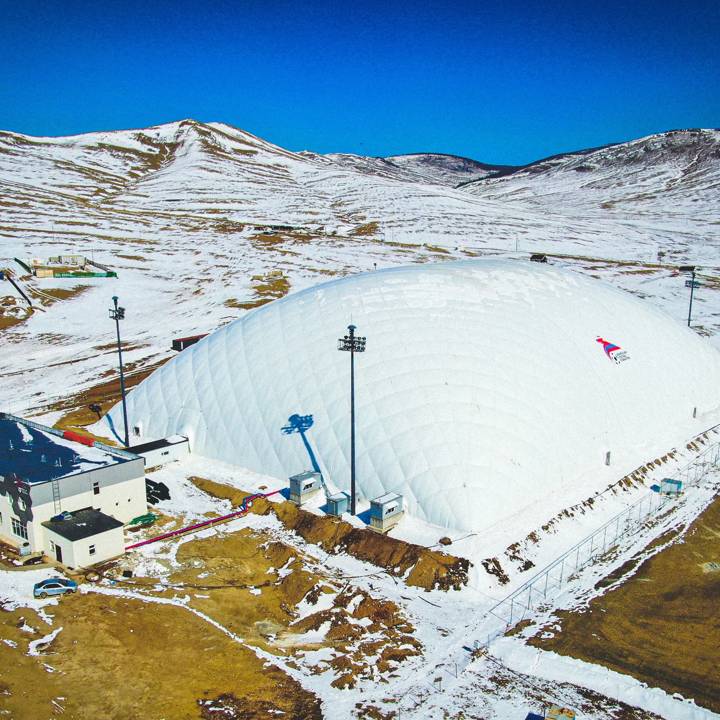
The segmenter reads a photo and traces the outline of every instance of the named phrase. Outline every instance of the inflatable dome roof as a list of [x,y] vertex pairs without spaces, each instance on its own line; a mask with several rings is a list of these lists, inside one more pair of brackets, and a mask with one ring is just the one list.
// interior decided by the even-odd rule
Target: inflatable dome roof
[[[366,352],[355,356],[357,480],[360,497],[372,498],[393,490],[404,495],[408,512],[437,525],[468,530],[489,526],[548,499],[560,509],[596,491],[648,459],[719,420],[720,354],[686,327],[629,294],[568,271],[519,261],[474,260],[394,268],[340,279],[293,294],[255,310],[210,334],[156,371],[128,396],[129,419],[145,439],[187,434],[193,452],[283,479],[318,465],[333,486],[349,490],[350,421],[350,360],[348,352],[338,352],[338,341],[352,322],[367,340]],[[110,413],[117,428],[123,420],[119,406]],[[611,468],[605,465],[607,451],[612,453]]]

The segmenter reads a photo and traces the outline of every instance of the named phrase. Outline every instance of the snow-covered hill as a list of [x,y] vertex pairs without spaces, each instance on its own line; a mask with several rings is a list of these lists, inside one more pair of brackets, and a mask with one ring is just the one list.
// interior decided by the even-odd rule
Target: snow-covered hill
[[655,213],[688,221],[706,222],[713,225],[717,222],[717,210],[720,199],[720,130],[678,130],[594,150],[555,156],[483,181],[476,181],[465,185],[464,189],[480,197],[507,200],[544,208],[597,213],[601,217],[616,217],[628,212],[643,216]]
[[[249,308],[331,278],[403,264],[482,256],[525,260],[531,252],[547,253],[552,264],[607,281],[668,312],[677,323],[686,322],[688,293],[679,264],[700,264],[692,328],[720,346],[720,132],[708,130],[666,133],[611,147],[555,157],[521,168],[489,168],[462,158],[425,154],[382,158],[290,152],[227,124],[184,121],[143,129],[44,139],[0,131],[0,268],[13,267],[38,309],[19,323],[22,298],[7,282],[0,282],[0,409],[53,422],[65,411],[95,402],[86,390],[117,379],[114,323],[107,316],[113,294],[127,310],[121,325],[126,369],[131,375],[168,359],[172,338],[212,330],[247,313]],[[475,582],[463,592],[412,599],[403,585],[339,552],[321,560],[409,609],[426,657],[405,664],[390,686],[372,679],[355,691],[334,691],[327,676],[293,674],[349,717],[360,699],[389,709],[394,697],[414,717],[439,717],[451,710],[505,717],[538,705],[537,680],[477,663],[463,673],[472,643],[485,637],[482,618],[503,592],[496,582],[506,570],[514,583],[522,582],[529,567],[542,567],[579,539],[622,511],[641,488],[614,493],[623,473],[616,452],[612,465],[599,468],[615,482],[597,503],[593,497],[574,506],[561,526],[548,516],[555,505],[536,503],[533,527],[552,522],[539,545],[534,533],[506,548],[508,522],[496,533],[495,547],[488,546],[488,533],[453,535],[451,551],[475,559]],[[116,269],[117,279],[30,279],[13,259],[80,253]],[[537,291],[526,281],[497,279],[486,300],[474,300],[525,357],[517,317],[505,327],[491,311],[511,290],[531,309],[538,305]],[[675,522],[688,524],[715,490],[683,494],[679,520],[668,517],[609,560],[617,569]],[[278,347],[291,346],[307,322],[319,323],[318,314],[305,310],[274,329],[283,338],[256,355],[255,366],[282,362]],[[598,690],[656,710],[656,691],[610,678],[604,670]],[[432,546],[446,530],[405,517],[402,536]],[[233,478],[246,490],[247,475],[230,468],[203,460],[203,477]],[[694,704],[662,696],[666,717],[698,717]],[[587,707],[588,695],[569,691],[567,663],[558,675],[564,703]],[[330,338],[342,336],[351,310],[338,300],[332,307],[337,328],[321,327]],[[596,311],[590,291],[566,315],[584,320]],[[367,319],[359,331],[368,335],[368,362],[380,338]],[[584,601],[600,575],[590,575],[573,589]],[[418,323],[423,329],[427,287],[415,294]],[[227,377],[236,377],[242,364],[226,349]],[[428,679],[442,677],[451,687],[429,692]],[[560,369],[572,354],[559,353],[555,385],[565,380]],[[192,358],[215,340],[180,356],[193,372]],[[548,378],[541,373],[531,392],[546,392]],[[192,501],[172,489],[175,510]],[[528,357],[548,339],[544,336],[526,344]],[[603,716],[625,712],[602,700]],[[12,327],[3,326],[3,308],[12,306]],[[527,433],[529,440],[548,432],[548,423]],[[659,480],[669,470],[657,460],[657,473],[647,481]],[[613,326],[624,325],[627,313],[614,311]],[[560,322],[557,331],[564,343],[572,340]],[[531,659],[514,664],[532,675]],[[169,389],[179,398],[193,383]],[[664,376],[648,392],[661,396]],[[652,358],[652,332],[642,354]],[[681,445],[678,462],[691,459]],[[594,462],[600,465],[604,455],[593,449]],[[423,340],[411,331],[408,345]],[[197,384],[201,391],[213,394],[212,386]],[[508,351],[502,338],[497,357]]]
[[467,158],[453,155],[434,153],[418,153],[392,156],[384,158],[397,166],[413,171],[426,178],[442,184],[454,187],[463,183],[479,180],[493,174],[515,170],[516,166],[502,165],[494,165],[480,162]]
[[[0,132],[0,266],[11,266],[13,259],[73,252],[90,255],[118,270],[119,280],[88,281],[85,291],[3,332],[7,343],[22,352],[0,355],[1,406],[22,412],[43,407],[52,398],[96,382],[111,360],[88,355],[87,347],[103,347],[113,339],[105,310],[110,296],[117,293],[129,311],[123,330],[132,347],[127,358],[140,366],[167,356],[171,336],[208,331],[246,312],[250,306],[339,275],[393,265],[486,255],[525,257],[531,252],[561,253],[569,257],[555,260],[648,297],[682,321],[688,294],[674,266],[688,261],[702,265],[707,276],[716,276],[720,258],[718,131],[687,131],[663,134],[589,153],[565,156],[454,188],[457,177],[483,171],[480,163],[439,155],[410,155],[383,159],[291,152],[229,125],[187,120],[144,129],[93,133],[63,138],[38,138]],[[720,318],[716,289],[699,290],[694,314],[705,333],[715,334]],[[74,280],[35,281],[39,288],[78,286]],[[661,251],[668,266],[648,268]],[[622,259],[622,264],[597,259]]]

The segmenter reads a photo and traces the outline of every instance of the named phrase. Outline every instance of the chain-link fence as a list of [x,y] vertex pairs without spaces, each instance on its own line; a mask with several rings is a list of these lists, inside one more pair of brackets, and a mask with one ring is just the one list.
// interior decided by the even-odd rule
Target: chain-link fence
[[[675,502],[674,495],[650,491],[638,500],[571,548],[517,589],[490,609],[489,613],[505,624],[490,635],[488,639],[498,636],[526,617],[539,605],[544,603],[578,572],[606,554],[624,538],[635,534],[650,516],[656,516],[663,510]],[[686,465],[673,474],[674,478],[682,481],[684,490],[697,484],[712,470],[720,466],[720,441],[710,445]]]

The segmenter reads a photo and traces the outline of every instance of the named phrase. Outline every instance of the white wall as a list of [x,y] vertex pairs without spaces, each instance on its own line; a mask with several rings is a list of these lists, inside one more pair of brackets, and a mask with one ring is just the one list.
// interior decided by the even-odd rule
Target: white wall
[[[11,544],[17,546],[22,545],[26,540],[13,534],[12,527],[11,518],[15,517],[9,497],[0,495],[0,536]],[[30,539],[30,528],[28,525],[28,541],[32,543]]]
[[[51,549],[51,542],[61,547],[63,565],[73,568],[82,568],[123,555],[125,546],[123,528],[119,527],[81,540],[70,541],[60,536],[56,533],[46,528],[42,528],[44,532],[44,541],[45,551],[48,556],[55,559],[56,555]],[[95,554],[91,556],[89,550],[91,545],[95,545]]]
[[[90,507],[98,510],[125,523],[147,512],[145,482],[144,475],[124,482],[101,486],[99,494],[93,494],[92,482],[88,480],[89,486],[86,491],[65,497],[61,496],[61,510],[70,512]],[[32,549],[45,549],[43,523],[57,514],[53,501],[40,504],[33,503],[33,522],[28,524],[28,536]],[[60,480],[61,489],[63,480]]]
[[176,460],[179,460],[188,455],[189,451],[189,443],[185,441],[139,454],[145,458],[145,467],[150,468],[157,467]]

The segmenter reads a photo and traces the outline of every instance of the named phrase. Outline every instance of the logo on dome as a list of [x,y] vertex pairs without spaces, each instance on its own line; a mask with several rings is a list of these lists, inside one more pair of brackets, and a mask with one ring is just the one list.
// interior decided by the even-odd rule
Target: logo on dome
[[596,337],[596,341],[601,344],[607,357],[618,364],[630,359],[629,353],[617,345],[600,337]]

